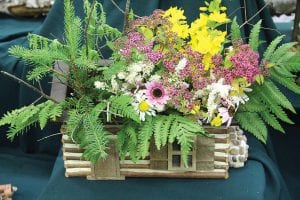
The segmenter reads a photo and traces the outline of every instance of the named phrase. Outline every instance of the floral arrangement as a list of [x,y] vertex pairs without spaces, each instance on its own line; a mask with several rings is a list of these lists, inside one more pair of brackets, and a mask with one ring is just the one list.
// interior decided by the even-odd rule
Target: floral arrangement
[[[64,101],[58,102],[41,92],[39,93],[49,101],[24,107],[7,113],[0,121],[0,125],[11,125],[7,136],[12,139],[18,134],[27,130],[29,126],[39,123],[41,128],[45,127],[48,120],[55,120],[63,114],[63,110],[67,110],[68,114],[64,127],[65,132],[85,150],[84,155],[85,159],[95,161],[105,158],[110,133],[105,128],[105,124],[121,122],[121,129],[117,132],[119,153],[122,159],[127,153],[134,161],[147,156],[152,136],[158,149],[169,143],[176,142],[181,145],[182,156],[186,164],[188,153],[192,148],[195,135],[209,136],[202,126],[230,126],[234,118],[241,127],[250,132],[263,142],[267,139],[267,124],[284,133],[279,120],[292,124],[284,109],[295,112],[293,106],[277,87],[277,83],[282,85],[295,92],[300,94],[300,87],[295,84],[293,72],[300,70],[299,57],[289,50],[295,43],[289,43],[278,46],[283,37],[280,36],[273,41],[261,56],[258,51],[261,20],[254,26],[249,36],[248,44],[241,36],[240,27],[235,19],[231,21],[226,14],[226,7],[221,6],[221,0],[206,1],[206,7],[201,7],[199,17],[188,25],[183,9],[172,7],[166,11],[155,10],[152,15],[138,18],[131,11],[126,17],[126,26],[123,33],[108,25],[101,4],[85,2],[86,18],[84,32],[81,21],[76,17],[70,0],[65,0],[65,41],[52,40],[36,35],[29,35],[30,49],[18,46],[12,47],[10,53],[23,59],[34,66],[27,76],[28,80],[38,82],[47,75],[51,74],[57,77],[70,88],[70,94]],[[102,52],[108,46],[113,52],[107,63],[99,67],[99,61],[103,59]],[[69,73],[52,68],[54,64],[58,60],[65,62],[69,67]],[[222,31],[221,26],[230,26],[231,32]],[[99,41],[105,40],[105,45],[101,47]]]

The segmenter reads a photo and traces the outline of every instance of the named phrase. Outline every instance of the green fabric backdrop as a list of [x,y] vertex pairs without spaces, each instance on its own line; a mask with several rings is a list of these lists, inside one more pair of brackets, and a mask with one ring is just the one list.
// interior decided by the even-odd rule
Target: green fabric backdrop
[[[227,180],[198,180],[176,179],[130,179],[123,181],[91,182],[81,178],[70,179],[64,178],[64,170],[61,155],[56,156],[60,145],[60,137],[54,137],[37,143],[37,139],[58,131],[58,125],[52,124],[43,132],[33,128],[28,134],[21,136],[12,144],[4,139],[4,129],[1,129],[0,142],[0,183],[11,182],[18,186],[20,190],[15,196],[15,200],[38,199],[129,199],[227,199],[234,200],[244,199],[273,200],[279,199],[284,200],[290,199],[289,192],[276,164],[271,139],[265,147],[252,136],[248,134],[250,149],[249,160],[244,168],[230,170],[231,177]],[[18,60],[8,55],[7,50],[13,44],[28,45],[25,37],[28,32],[38,33],[47,37],[63,39],[63,0],[57,0],[54,6],[46,19],[17,19],[4,15],[0,15],[0,69],[8,71],[24,79],[28,67]],[[0,75],[0,84],[1,90],[0,97],[0,115],[9,109],[31,103],[37,98],[36,94],[26,88],[15,83]],[[147,15],[157,8],[165,9],[174,5],[184,8],[187,15],[190,20],[197,18],[199,5],[203,5],[203,0],[132,0],[132,7],[137,15]],[[109,0],[101,1],[107,13],[108,23],[120,29],[123,25],[123,19],[122,15]],[[243,7],[243,1],[229,0],[224,0],[224,5],[228,7],[228,14],[232,17],[236,15],[240,23],[245,20]],[[264,4],[262,0],[246,0],[247,8],[247,19],[254,15]],[[256,23],[259,19],[263,19],[263,26],[273,28],[274,26],[268,11],[264,10],[252,20],[251,24]],[[264,29],[260,35],[267,43],[276,36],[276,32]],[[83,18],[82,1],[74,1],[77,15]],[[245,38],[249,33],[250,25],[245,25],[242,30]],[[118,0],[120,7],[124,8],[125,0]],[[42,83],[49,90],[48,79]]]

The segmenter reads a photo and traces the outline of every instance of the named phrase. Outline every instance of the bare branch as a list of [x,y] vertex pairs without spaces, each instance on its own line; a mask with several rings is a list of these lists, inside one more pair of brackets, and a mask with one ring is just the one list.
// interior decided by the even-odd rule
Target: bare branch
[[27,87],[31,89],[45,98],[52,101],[57,103],[57,101],[51,97],[47,95],[41,91],[37,88],[28,83],[21,79],[9,73],[4,71],[0,71],[3,75],[7,76],[13,80],[19,83],[21,83]]

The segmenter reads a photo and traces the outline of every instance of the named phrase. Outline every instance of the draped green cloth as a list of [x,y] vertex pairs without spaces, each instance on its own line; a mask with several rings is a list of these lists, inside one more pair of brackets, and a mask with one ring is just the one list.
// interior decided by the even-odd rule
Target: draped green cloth
[[[60,152],[60,137],[55,137],[37,142],[37,140],[50,134],[57,133],[59,128],[59,124],[50,124],[44,131],[34,128],[24,135],[19,137],[12,143],[5,139],[5,128],[0,129],[0,183],[11,182],[19,188],[13,199],[17,200],[38,199],[44,200],[65,199],[176,199],[207,199],[252,200],[275,199],[286,200],[291,199],[288,189],[276,162],[271,139],[267,145],[262,144],[251,135],[247,135],[250,147],[249,160],[244,168],[230,170],[230,178],[226,180],[209,180],[203,179],[193,180],[187,179],[137,178],[130,178],[125,181],[88,181],[82,178],[65,178],[62,158]],[[7,51],[11,45],[28,45],[26,38],[27,33],[32,32],[51,38],[57,38],[63,41],[63,0],[57,0],[46,18],[31,19],[15,18],[0,13],[0,69],[14,74],[19,77],[24,78],[29,67],[19,60],[10,56]],[[0,115],[10,109],[29,104],[36,100],[39,96],[26,87],[0,75]],[[240,24],[255,15],[250,23],[255,24],[259,19],[263,19],[262,27],[275,28],[267,9],[256,15],[257,11],[264,6],[263,0],[245,0],[247,6],[243,5],[244,1],[224,0],[224,5],[228,7],[227,11],[231,18],[236,16]],[[149,15],[156,8],[166,9],[172,6],[182,7],[190,21],[198,17],[198,8],[205,3],[201,0],[132,0],[132,7],[137,16]],[[123,14],[108,0],[101,1],[107,14],[108,23],[117,28],[123,28]],[[276,32],[268,29],[263,29],[260,37],[268,43],[276,36]],[[82,1],[74,1],[76,12],[79,17],[83,18],[83,9]],[[242,27],[243,37],[247,38],[251,25],[248,24]],[[42,82],[46,92],[51,88],[48,83],[51,79],[47,79]],[[125,0],[116,1],[121,8],[125,7]],[[300,127],[288,127],[291,132],[297,131]],[[276,138],[275,144],[279,144],[285,138]],[[280,152],[275,145],[275,152],[280,156]],[[288,94],[297,103],[296,96]],[[289,183],[290,187],[295,189],[295,185]],[[293,190],[294,198],[298,194]],[[246,18],[245,11],[241,7],[246,7]]]

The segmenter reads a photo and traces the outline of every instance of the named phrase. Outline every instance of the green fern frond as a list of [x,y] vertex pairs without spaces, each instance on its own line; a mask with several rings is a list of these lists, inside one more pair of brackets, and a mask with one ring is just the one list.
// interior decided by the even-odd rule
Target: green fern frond
[[257,113],[249,112],[237,112],[235,116],[235,118],[241,127],[242,128],[247,131],[248,131],[253,134],[256,138],[264,143],[266,143],[267,139],[267,128],[266,126],[260,117]]
[[241,37],[241,33],[239,25],[238,25],[236,17],[234,17],[234,18],[231,25],[231,40],[233,41],[237,39],[240,39]]
[[271,97],[267,95],[264,91],[259,91],[257,94],[259,98],[260,98],[262,102],[264,102],[267,107],[275,116],[283,121],[288,123],[293,124],[293,122],[288,118],[287,114],[283,111],[282,107],[278,104],[278,102]]
[[291,43],[286,43],[278,47],[274,52],[270,58],[270,62],[273,63],[277,63],[282,57],[286,55],[287,52],[289,52],[289,50],[297,43],[293,42],[289,42]]
[[296,55],[293,57],[284,64],[284,65],[286,68],[288,70],[292,72],[296,72],[300,71],[300,56],[298,55]]
[[277,119],[272,113],[268,112],[262,112],[260,113],[259,113],[263,120],[272,127],[276,130],[281,131],[279,132],[285,133],[284,129],[282,127]]
[[159,117],[155,120],[153,130],[154,128],[154,139],[157,150],[158,149],[159,151],[162,145],[161,131],[164,126],[164,121],[167,119],[163,116],[161,117]]
[[267,48],[264,54],[263,53],[263,58],[267,60],[271,60],[270,59],[274,52],[277,46],[282,40],[284,37],[284,35],[280,36],[279,36],[274,39]]
[[297,113],[296,112],[293,106],[290,102],[286,97],[277,87],[272,81],[265,81],[261,88],[265,94],[271,98],[275,98],[274,99],[278,104],[287,109],[293,112],[293,113]]
[[290,78],[284,78],[280,76],[276,73],[271,73],[271,79],[272,79],[285,87],[294,92],[298,94],[300,94],[300,87],[296,84],[294,79]]
[[75,59],[78,54],[80,48],[81,42],[81,34],[82,36],[81,27],[81,20],[77,17],[75,15],[75,10],[70,0],[65,0],[64,6],[64,10],[65,16],[64,15],[65,28],[66,46],[67,44],[68,53],[71,58]]
[[253,27],[250,33],[249,38],[249,44],[252,50],[256,51],[258,50],[259,42],[259,37],[261,25],[262,21],[261,20],[257,22]]
[[138,153],[139,151],[137,147],[138,147],[138,132],[135,127],[135,124],[133,123],[128,123],[125,127],[125,131],[128,136],[129,141],[128,142],[128,149],[129,155],[132,161],[136,162],[138,159]]
[[138,114],[134,109],[132,105],[131,105],[133,101],[132,97],[128,95],[124,95],[120,96],[114,96],[110,98],[111,106],[111,112],[115,113],[129,119],[131,119],[136,122],[140,123],[140,119]]
[[128,143],[129,139],[127,134],[124,128],[124,125],[118,133],[117,136],[117,146],[119,151],[119,155],[121,160],[124,160],[128,151]]
[[146,118],[145,122],[142,123],[139,131],[138,140],[138,144],[139,156],[143,159],[147,156],[149,152],[150,142],[151,138],[153,134],[153,120],[150,116],[149,118]]
[[83,156],[85,159],[90,161],[94,163],[101,159],[105,159],[107,157],[107,153],[106,151],[108,147],[109,140],[108,136],[109,134],[108,132],[104,130],[102,123],[97,119],[99,118],[86,114],[83,120],[84,136],[82,141],[81,146],[84,150]]
[[65,127],[67,135],[68,135],[78,143],[80,143],[80,136],[83,128],[83,124],[84,114],[80,113],[79,113],[77,109],[73,109],[68,111],[68,116]]

